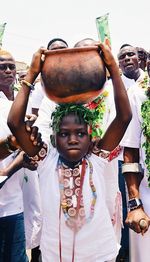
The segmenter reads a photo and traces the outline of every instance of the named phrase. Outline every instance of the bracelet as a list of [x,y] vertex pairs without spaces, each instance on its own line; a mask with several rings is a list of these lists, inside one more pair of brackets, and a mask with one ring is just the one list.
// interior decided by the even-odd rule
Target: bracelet
[[48,149],[47,144],[43,143],[43,144],[40,150],[35,156],[31,157],[29,157],[31,160],[36,162],[39,161],[43,160],[47,155],[47,153]]
[[141,164],[137,163],[125,163],[123,164],[122,165],[122,174],[124,174],[130,172],[135,173],[139,173],[143,174],[144,172],[143,168],[142,168]]
[[25,84],[28,88],[29,87],[30,90],[34,90],[34,84],[32,84],[23,79],[21,82],[21,84]]
[[128,203],[128,209],[131,211],[138,208],[139,207],[143,206],[143,204],[141,200],[142,199],[137,198],[133,198],[129,200]]

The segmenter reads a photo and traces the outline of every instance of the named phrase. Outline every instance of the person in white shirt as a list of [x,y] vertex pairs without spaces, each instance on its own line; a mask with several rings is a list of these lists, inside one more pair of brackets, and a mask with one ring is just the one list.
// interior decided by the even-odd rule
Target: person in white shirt
[[[26,243],[28,248],[37,245],[36,240],[36,234],[40,233],[41,223],[41,215],[40,198],[37,171],[31,171],[27,169],[21,169],[8,179],[0,190],[0,261],[4,262],[8,262],[12,261],[16,262],[21,261],[28,261],[26,254]],[[0,138],[3,139],[12,134],[11,133],[7,125],[7,118],[12,102],[14,99],[14,94],[13,85],[15,80],[16,74],[16,68],[15,61],[11,54],[4,50],[0,50],[0,124]],[[26,206],[28,210],[26,215],[27,221],[25,218],[27,236],[28,244],[25,240],[24,217],[23,210],[24,212],[24,207],[23,190],[27,191],[27,187],[31,186],[32,183],[33,188],[31,192],[31,188],[26,195],[25,199],[27,199],[28,203]],[[5,160],[0,161],[0,168],[2,169],[8,166],[14,160],[15,154],[14,152],[4,159]],[[32,208],[32,213],[29,213],[29,209],[31,211]],[[29,204],[32,202],[32,205]],[[29,228],[27,224],[30,226]]]
[[[43,262],[56,261],[77,261],[100,262],[109,261],[115,258],[117,254],[117,243],[107,206],[105,200],[105,189],[103,173],[104,168],[107,164],[106,159],[103,159],[102,155],[107,158],[112,150],[118,145],[131,119],[131,111],[127,95],[120,77],[118,67],[108,47],[100,43],[103,53],[104,61],[111,75],[114,86],[114,90],[116,107],[116,117],[99,143],[99,157],[94,155],[88,156],[89,148],[91,145],[91,139],[87,128],[90,123],[94,123],[91,117],[94,117],[91,111],[81,105],[76,105],[72,108],[66,105],[58,107],[54,114],[53,124],[53,128],[56,145],[57,150],[50,145],[48,156],[43,160],[43,164],[39,163],[40,182],[42,195],[44,216],[41,241],[42,258]],[[24,112],[30,92],[29,83],[32,84],[40,71],[41,65],[41,56],[46,50],[41,48],[34,56],[29,70],[26,77],[27,85],[23,85],[14,102],[8,118],[8,124],[23,149],[31,156],[35,156],[36,159],[44,158],[46,152],[44,145],[36,148],[32,146],[29,140],[29,134],[25,131],[24,124]],[[64,106],[71,114],[62,114]],[[71,196],[71,205],[68,199],[67,210],[65,199]],[[73,188],[77,189],[75,193],[71,194]],[[69,179],[65,179],[63,173],[67,177],[67,173]],[[20,111],[16,118],[16,112]],[[64,187],[66,187],[66,191],[64,193]],[[76,221],[76,211],[78,215]],[[70,218],[75,216],[75,220]]]
[[[128,189],[128,197],[129,199],[128,204],[129,208],[126,223],[133,230],[130,230],[130,257],[131,261],[142,262],[149,261],[149,251],[150,231],[148,228],[150,220],[149,215],[150,215],[149,208],[149,195],[150,191],[146,183],[146,173],[147,173],[142,155],[143,155],[143,150],[142,146],[143,142],[142,128],[141,109],[142,102],[146,100],[145,92],[146,88],[145,87],[148,83],[148,78],[144,71],[139,68],[138,59],[136,50],[133,46],[127,45],[120,49],[118,56],[119,64],[121,68],[123,74],[122,78],[125,84],[125,86],[131,90],[129,94],[130,98],[132,97],[133,111],[133,117],[124,137],[122,143],[124,147],[124,161],[126,164],[128,163],[129,168],[123,171],[126,182]],[[144,168],[144,178],[141,183],[142,176],[141,171],[142,171],[138,163],[141,163]],[[141,228],[140,221],[142,218],[145,222],[145,226]],[[142,150],[142,154],[139,155],[139,149]],[[139,183],[140,185],[140,192],[139,189]]]

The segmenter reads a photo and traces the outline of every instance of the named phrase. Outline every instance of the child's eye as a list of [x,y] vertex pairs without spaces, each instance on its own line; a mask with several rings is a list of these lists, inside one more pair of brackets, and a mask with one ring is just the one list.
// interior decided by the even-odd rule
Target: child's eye
[[66,132],[61,132],[60,131],[59,136],[64,137],[65,137],[69,134]]
[[78,132],[78,136],[81,137],[85,136],[87,134],[84,132]]

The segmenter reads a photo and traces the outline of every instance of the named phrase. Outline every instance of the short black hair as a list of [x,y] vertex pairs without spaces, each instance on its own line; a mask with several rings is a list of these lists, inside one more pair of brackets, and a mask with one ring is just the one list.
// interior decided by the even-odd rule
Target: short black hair
[[49,49],[49,46],[53,43],[57,41],[60,41],[66,44],[67,48],[68,46],[68,45],[66,41],[60,38],[52,38],[54,39],[50,40],[47,46],[47,49]]
[[120,48],[120,50],[124,48],[125,47],[129,47],[127,46],[132,47],[134,47],[132,45],[128,44],[123,44]]

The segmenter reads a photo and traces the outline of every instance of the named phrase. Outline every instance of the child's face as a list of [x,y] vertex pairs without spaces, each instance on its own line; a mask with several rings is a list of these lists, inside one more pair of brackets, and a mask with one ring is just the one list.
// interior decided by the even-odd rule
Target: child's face
[[79,119],[77,116],[73,115],[69,115],[62,118],[59,132],[56,135],[56,147],[60,155],[65,159],[70,162],[76,162],[80,160],[88,153],[89,147],[91,143],[90,135],[88,133],[87,129],[87,125],[84,123],[79,123]]

